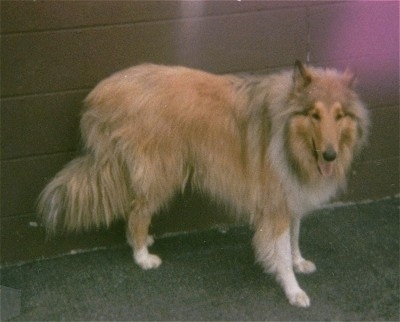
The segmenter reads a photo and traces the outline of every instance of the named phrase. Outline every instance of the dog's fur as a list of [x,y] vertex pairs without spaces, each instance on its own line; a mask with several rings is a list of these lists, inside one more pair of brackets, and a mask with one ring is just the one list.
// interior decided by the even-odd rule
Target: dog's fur
[[354,156],[366,142],[369,120],[367,111],[353,90],[354,77],[350,72],[340,73],[334,70],[308,67],[297,61],[294,70],[266,76],[215,75],[193,69],[146,64],[121,71],[100,82],[85,100],[86,107],[81,120],[81,129],[86,150],[84,154],[67,165],[47,186],[41,194],[38,209],[50,231],[62,226],[68,230],[77,230],[106,225],[119,218],[127,220],[127,238],[132,247],[135,261],[144,269],[156,268],[161,264],[160,257],[148,253],[148,247],[153,241],[148,231],[152,215],[167,203],[174,194],[185,189],[188,184],[233,207],[236,213],[246,213],[255,231],[253,242],[257,261],[280,282],[290,303],[304,308],[310,304],[307,294],[298,286],[293,270],[307,274],[315,270],[315,265],[301,256],[298,243],[301,217],[327,201],[346,185],[346,175]]

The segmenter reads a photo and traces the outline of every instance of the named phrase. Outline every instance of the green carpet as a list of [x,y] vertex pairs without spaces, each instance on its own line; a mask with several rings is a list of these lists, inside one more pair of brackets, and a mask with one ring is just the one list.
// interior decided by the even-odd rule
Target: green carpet
[[[251,231],[245,227],[234,227],[225,232],[213,230],[158,239],[151,250],[162,257],[163,265],[157,270],[143,271],[134,265],[129,247],[125,246],[47,260],[1,269],[1,285],[19,291],[21,295],[21,313],[13,320],[225,320],[394,320],[399,321],[399,199],[388,199],[374,202],[321,210],[313,214],[304,221],[302,233],[302,247],[304,255],[316,263],[318,272],[308,276],[298,276],[299,282],[312,300],[310,309],[299,309],[289,305],[281,289],[271,277],[263,273],[261,267],[255,264],[251,243]],[[7,310],[4,303],[2,298],[2,311]]]

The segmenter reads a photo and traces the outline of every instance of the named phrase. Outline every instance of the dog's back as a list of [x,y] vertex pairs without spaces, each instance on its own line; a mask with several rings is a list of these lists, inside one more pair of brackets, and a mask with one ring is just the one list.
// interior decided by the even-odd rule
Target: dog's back
[[[243,186],[246,174],[244,167],[246,162],[243,149],[246,149],[241,132],[247,125],[240,113],[247,113],[247,95],[235,92],[235,86],[242,81],[234,76],[219,76],[182,67],[172,67],[149,65],[142,65],[118,73],[100,83],[90,94],[86,100],[87,110],[83,115],[81,123],[82,133],[88,149],[100,159],[114,158],[117,154],[131,166],[130,175],[136,195],[165,195],[166,200],[175,192],[186,184],[186,179],[190,176],[193,184],[225,199],[231,199],[236,186]],[[159,199],[157,203],[164,204],[164,200]]]

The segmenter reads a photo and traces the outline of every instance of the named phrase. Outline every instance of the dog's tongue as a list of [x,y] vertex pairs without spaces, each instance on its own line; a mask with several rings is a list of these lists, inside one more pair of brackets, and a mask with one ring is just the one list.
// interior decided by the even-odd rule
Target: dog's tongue
[[332,175],[334,167],[334,162],[330,162],[323,160],[319,160],[318,163],[319,168],[322,175],[326,177],[328,177]]

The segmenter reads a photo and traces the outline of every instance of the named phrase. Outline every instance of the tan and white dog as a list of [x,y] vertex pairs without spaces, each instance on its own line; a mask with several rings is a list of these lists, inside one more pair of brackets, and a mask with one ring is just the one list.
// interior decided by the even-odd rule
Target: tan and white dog
[[253,242],[257,261],[280,282],[290,303],[300,307],[309,307],[309,297],[298,285],[294,272],[310,273],[316,270],[315,265],[302,257],[299,247],[300,220],[303,216],[329,200],[346,186],[346,176],[354,156],[366,143],[369,121],[368,113],[353,89],[354,76],[348,72],[340,73],[334,70],[308,67],[297,61],[294,70],[266,76],[216,75],[183,67],[171,67],[145,64],[118,72],[98,84],[85,100],[86,107],[81,120],[81,130],[86,149],[82,156],[72,161],[49,183],[40,196],[38,209],[50,231],[62,227],[71,231],[106,225],[121,217],[127,221],[127,238],[132,247],[135,261],[144,269],[156,268],[162,263],[159,257],[148,252],[148,247],[153,241],[148,231],[152,216],[188,185],[230,205],[236,214],[245,214],[255,231]]

